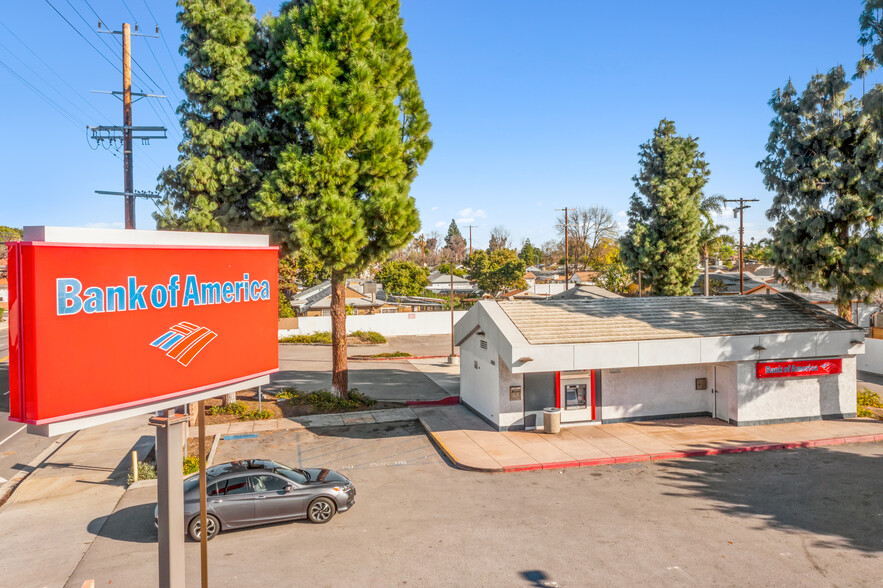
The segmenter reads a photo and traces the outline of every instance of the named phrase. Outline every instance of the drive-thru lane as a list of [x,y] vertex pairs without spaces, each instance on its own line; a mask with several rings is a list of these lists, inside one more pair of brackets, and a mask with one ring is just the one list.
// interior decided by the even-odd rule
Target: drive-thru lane
[[46,448],[52,444],[54,438],[49,438],[27,434],[25,425],[8,420],[9,414],[9,353],[8,330],[0,326],[0,486],[20,471]]

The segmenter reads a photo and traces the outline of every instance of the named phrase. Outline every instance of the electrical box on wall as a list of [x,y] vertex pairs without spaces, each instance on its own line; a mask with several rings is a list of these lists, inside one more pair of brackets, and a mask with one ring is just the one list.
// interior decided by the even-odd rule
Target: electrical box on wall
[[522,386],[509,386],[509,401],[518,401],[522,400]]
[[695,389],[698,390],[706,390],[707,388],[707,378],[696,378],[695,383]]

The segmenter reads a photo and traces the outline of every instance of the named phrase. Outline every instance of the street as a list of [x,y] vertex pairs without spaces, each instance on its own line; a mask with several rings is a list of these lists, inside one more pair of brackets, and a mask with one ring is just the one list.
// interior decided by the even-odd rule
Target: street
[[[209,585],[408,586],[562,586],[659,584],[664,585],[748,585],[855,586],[878,585],[883,549],[883,505],[878,490],[883,482],[883,444],[877,443],[586,468],[505,474],[485,474],[456,471],[444,462],[414,423],[277,432],[246,440],[222,441],[216,461],[262,456],[295,466],[329,465],[351,478],[359,491],[355,507],[320,526],[301,521],[222,533],[209,543]],[[155,488],[129,489],[99,532],[66,586],[79,588],[84,580],[95,578],[96,585],[141,586],[156,584],[156,535],[152,518]],[[186,541],[187,586],[199,586],[199,544]]]

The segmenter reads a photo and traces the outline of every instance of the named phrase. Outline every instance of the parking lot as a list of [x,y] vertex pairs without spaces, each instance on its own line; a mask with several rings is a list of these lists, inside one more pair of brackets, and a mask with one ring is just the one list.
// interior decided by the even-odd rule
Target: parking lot
[[[210,585],[276,586],[543,586],[630,585],[647,582],[668,585],[879,585],[883,546],[883,504],[878,490],[883,482],[883,445],[874,443],[813,449],[511,474],[486,474],[458,471],[446,464],[414,422],[294,431],[280,431],[250,439],[221,442],[216,462],[246,457],[265,457],[296,466],[326,465],[340,470],[354,481],[359,492],[355,507],[324,525],[296,522],[222,533],[209,544]],[[97,585],[142,586],[156,583],[156,535],[152,521],[154,488],[129,490],[66,585],[76,587],[93,577]],[[188,585],[198,586],[199,545],[187,540]]]

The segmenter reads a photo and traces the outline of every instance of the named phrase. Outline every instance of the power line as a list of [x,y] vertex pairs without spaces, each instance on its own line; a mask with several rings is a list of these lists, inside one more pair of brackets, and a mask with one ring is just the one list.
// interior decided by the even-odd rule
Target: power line
[[55,92],[71,106],[78,111],[87,119],[90,115],[62,93],[47,80],[32,68],[4,44],[0,41],[0,46],[8,52],[28,70],[40,80],[55,91]]
[[8,71],[13,76],[52,106],[62,115],[78,127],[85,127],[86,125],[77,119],[73,114],[69,112],[32,84],[13,70],[11,67],[1,60],[0,61],[0,65]]
[[[164,34],[160,34],[163,41],[163,44],[166,49],[168,55],[173,66],[177,70],[178,66],[172,54],[172,52],[167,39]],[[142,0],[150,15],[154,22],[158,24],[158,21],[152,12],[147,1],[148,0]]]
[[48,0],[44,0],[83,40],[117,71],[122,75],[122,69],[114,63],[105,55],[90,41]]

